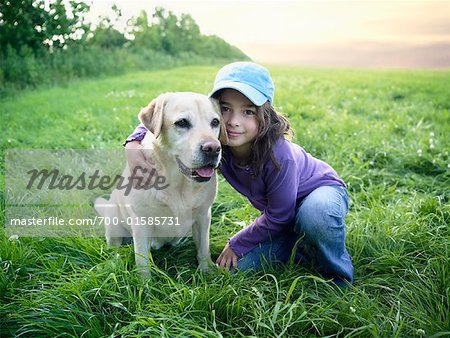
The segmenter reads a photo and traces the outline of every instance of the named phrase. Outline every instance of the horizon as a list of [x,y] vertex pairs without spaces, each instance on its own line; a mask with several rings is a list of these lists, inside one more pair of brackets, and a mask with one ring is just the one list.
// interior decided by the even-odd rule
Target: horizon
[[123,15],[116,28],[123,29],[128,18],[137,16],[144,9],[150,16],[156,7],[162,7],[179,16],[183,13],[191,15],[199,27],[202,34],[218,36],[241,50],[256,62],[269,64],[329,67],[398,68],[450,68],[450,1],[359,1],[217,1],[154,1],[151,5],[139,0],[104,0],[93,2],[90,17],[93,22],[98,15],[110,16],[112,4],[117,4]]

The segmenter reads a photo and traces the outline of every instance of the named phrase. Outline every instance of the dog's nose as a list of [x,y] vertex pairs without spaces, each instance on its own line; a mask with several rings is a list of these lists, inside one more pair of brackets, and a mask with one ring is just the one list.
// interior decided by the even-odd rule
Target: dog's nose
[[204,143],[200,147],[202,152],[209,156],[217,156],[220,152],[221,151],[221,147],[220,142],[212,141],[208,141]]

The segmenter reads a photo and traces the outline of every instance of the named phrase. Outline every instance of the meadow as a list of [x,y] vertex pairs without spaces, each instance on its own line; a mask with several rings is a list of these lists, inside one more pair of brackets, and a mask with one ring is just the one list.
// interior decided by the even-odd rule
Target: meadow
[[[295,131],[294,141],[311,153],[332,165],[348,185],[351,202],[347,221],[347,245],[355,266],[355,284],[345,290],[320,278],[312,267],[296,266],[293,262],[258,273],[232,275],[219,270],[206,274],[197,271],[194,244],[188,239],[174,250],[163,249],[152,253],[153,263],[150,279],[141,282],[135,269],[132,246],[123,246],[118,251],[107,247],[103,237],[8,237],[4,228],[0,229],[0,336],[46,337],[160,336],[212,337],[449,337],[450,330],[450,71],[322,69],[269,66],[276,86],[275,107],[289,118]],[[169,70],[131,73],[115,77],[74,81],[61,86],[21,91],[0,100],[2,156],[0,182],[2,198],[0,222],[5,223],[5,170],[4,155],[6,149],[120,149],[123,141],[136,125],[139,110],[160,93],[168,91],[192,91],[206,93],[210,90],[218,66],[183,66]],[[220,177],[219,192],[212,209],[211,248],[213,259],[217,258],[228,238],[259,214]]]

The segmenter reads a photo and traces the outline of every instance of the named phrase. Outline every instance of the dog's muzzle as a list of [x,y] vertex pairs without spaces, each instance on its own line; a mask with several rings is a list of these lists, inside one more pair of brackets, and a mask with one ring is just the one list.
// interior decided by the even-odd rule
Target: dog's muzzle
[[176,156],[176,161],[178,165],[178,167],[181,173],[187,177],[197,182],[205,182],[209,181],[214,174],[214,171],[217,167],[217,165],[209,164],[208,165],[197,168],[190,168],[185,165],[179,158],[180,157]]

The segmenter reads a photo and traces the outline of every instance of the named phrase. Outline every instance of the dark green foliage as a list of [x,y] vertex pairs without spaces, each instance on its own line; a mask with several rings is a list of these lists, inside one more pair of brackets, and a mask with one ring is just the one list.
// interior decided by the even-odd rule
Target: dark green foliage
[[84,15],[89,11],[89,6],[81,1],[72,1],[54,0],[49,2],[41,0],[2,0],[0,3],[0,52],[4,55],[9,47],[19,52],[25,47],[35,53],[40,52],[44,49],[60,49],[73,43],[82,41],[90,27],[84,21]]
[[114,14],[112,18],[101,18],[97,27],[93,28],[85,23],[84,15],[90,8],[83,3],[71,1],[65,5],[63,0],[51,1],[48,8],[44,6],[44,1],[7,0],[0,3],[0,93],[14,89],[20,89],[45,84],[60,84],[72,79],[122,73],[132,70],[143,70],[168,68],[178,65],[209,63],[215,63],[221,60],[243,60],[248,58],[245,54],[218,37],[202,35],[198,26],[190,15],[182,14],[180,18],[171,12],[161,8],[156,9],[150,20],[144,11],[136,18],[131,19],[126,34],[116,29],[114,25],[121,16],[120,9],[113,5]]
[[156,50],[161,50],[169,54],[175,55],[181,52],[191,51],[195,51],[198,44],[202,37],[198,26],[190,15],[183,14],[180,19],[170,11],[166,12],[163,8],[157,8],[152,17],[152,24],[149,26],[149,20],[145,11],[141,12],[140,16],[134,20],[134,25],[130,28],[134,38],[130,43],[136,47],[144,47]]

